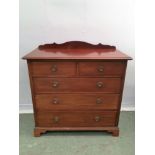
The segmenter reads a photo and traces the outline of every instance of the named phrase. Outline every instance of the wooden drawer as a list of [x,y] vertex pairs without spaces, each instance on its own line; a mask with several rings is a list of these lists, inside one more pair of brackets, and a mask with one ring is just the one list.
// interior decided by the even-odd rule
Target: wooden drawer
[[82,76],[118,76],[118,77],[122,76],[125,70],[125,63],[123,62],[80,62],[79,65],[79,74]]
[[76,63],[74,62],[32,62],[31,65],[31,71],[33,76],[72,76],[76,74]]
[[34,78],[34,83],[35,93],[42,93],[61,92],[96,92],[115,93],[120,93],[121,85],[121,78]]
[[41,112],[36,114],[37,122],[37,126],[40,127],[96,127],[111,126],[115,126],[116,118],[116,111],[72,111],[58,112],[55,111],[46,113]]
[[78,94],[43,94],[39,95],[36,95],[35,97],[36,105],[36,109],[39,110],[51,110],[70,109],[84,109],[82,110],[91,109],[101,109],[108,110],[106,109],[116,110],[118,106],[119,100],[119,95],[117,94],[82,94],[84,95]]

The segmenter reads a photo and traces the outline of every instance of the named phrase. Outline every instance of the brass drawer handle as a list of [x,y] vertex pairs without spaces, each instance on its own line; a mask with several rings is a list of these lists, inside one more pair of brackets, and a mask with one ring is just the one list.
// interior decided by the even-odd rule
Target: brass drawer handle
[[60,101],[56,98],[53,99],[53,104],[58,104],[59,102]]
[[97,98],[96,101],[97,104],[99,104],[103,103],[103,100],[101,98]]
[[97,86],[98,88],[102,88],[103,86],[103,82],[97,82]]
[[52,87],[57,88],[59,86],[59,82],[55,81],[53,82],[52,83]]
[[57,116],[56,115],[53,119],[54,124],[55,123],[58,123],[59,121],[59,117]]
[[95,121],[98,122],[102,119],[101,118],[100,116],[95,116]]
[[97,70],[100,72],[103,72],[104,71],[104,67],[103,66],[99,66]]
[[57,70],[57,66],[55,65],[54,64],[51,68],[52,73],[53,72],[56,72]]

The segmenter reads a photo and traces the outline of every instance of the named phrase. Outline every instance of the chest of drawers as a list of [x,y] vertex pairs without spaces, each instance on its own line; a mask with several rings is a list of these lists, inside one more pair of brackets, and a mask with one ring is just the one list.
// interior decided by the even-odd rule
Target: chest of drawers
[[23,58],[27,60],[31,89],[34,113],[35,126],[34,131],[34,136],[39,136],[47,131],[80,131],[85,130],[106,131],[110,133],[114,136],[119,136],[119,131],[118,124],[122,97],[127,63],[127,61],[132,58],[119,51],[113,46],[99,44],[95,45],[84,42],[76,41],[72,41],[61,44],[55,44],[57,43],[42,45],[30,53],[23,57]]

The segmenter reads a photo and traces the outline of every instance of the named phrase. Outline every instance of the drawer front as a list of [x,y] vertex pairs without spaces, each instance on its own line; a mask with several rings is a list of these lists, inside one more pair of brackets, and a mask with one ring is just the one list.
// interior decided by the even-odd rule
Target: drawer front
[[35,93],[41,93],[60,92],[96,92],[115,93],[120,93],[121,83],[121,78],[34,78],[34,83]]
[[59,112],[53,111],[55,112],[51,112],[45,113],[41,112],[36,114],[37,122],[37,126],[40,127],[96,127],[111,126],[115,126],[116,118],[116,111],[80,111],[82,112],[78,111],[79,112],[73,111]]
[[101,109],[108,110],[106,109],[116,110],[118,106],[119,100],[119,95],[117,94],[42,94],[40,95],[36,95],[35,98],[36,104],[36,108],[39,110],[51,110],[70,109],[85,109],[83,110],[90,109]]
[[125,69],[125,64],[122,62],[80,62],[79,65],[79,74],[82,76],[120,76],[118,77],[122,76]]
[[72,62],[33,62],[31,65],[31,71],[33,76],[72,76],[76,74],[76,63]]

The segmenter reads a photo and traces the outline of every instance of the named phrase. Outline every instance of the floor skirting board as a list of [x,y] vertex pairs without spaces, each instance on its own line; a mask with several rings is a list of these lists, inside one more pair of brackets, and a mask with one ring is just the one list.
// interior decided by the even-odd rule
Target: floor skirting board
[[[33,113],[33,110],[32,105],[27,104],[23,104],[19,106],[19,113]],[[135,107],[133,106],[124,105],[121,107],[121,111],[135,111]],[[131,105],[131,104],[130,103],[130,105]]]

